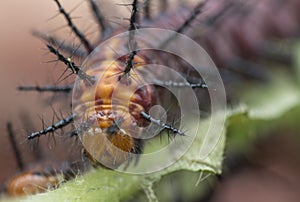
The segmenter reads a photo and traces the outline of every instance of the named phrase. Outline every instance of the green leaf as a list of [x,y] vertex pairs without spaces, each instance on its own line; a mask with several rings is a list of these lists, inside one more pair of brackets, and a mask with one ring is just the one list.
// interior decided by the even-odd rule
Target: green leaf
[[207,171],[213,173],[221,173],[221,163],[223,158],[223,154],[225,139],[225,133],[223,133],[220,140],[213,151],[205,158],[200,158],[200,148],[202,144],[204,135],[200,132],[206,131],[204,129],[209,126],[209,122],[206,120],[201,125],[195,140],[192,146],[182,158],[169,167],[153,174],[143,175],[124,174],[124,173],[113,171],[103,168],[99,168],[91,171],[82,176],[78,176],[76,179],[64,184],[62,184],[60,188],[46,193],[30,196],[23,201],[118,201],[128,199],[137,192],[144,189],[147,194],[149,199],[156,200],[152,187],[154,183],[160,180],[163,176],[173,172],[181,170],[200,171]]
[[[224,148],[225,144],[225,133],[228,139],[226,144],[228,150],[244,151],[252,145],[248,142],[253,140],[259,135],[275,129],[280,126],[289,124],[293,127],[300,127],[297,120],[300,118],[300,96],[299,83],[288,74],[275,71],[271,82],[267,84],[258,84],[244,90],[245,94],[240,96],[241,104],[233,109],[228,110],[226,116],[226,125],[213,151],[203,159],[200,149],[203,146],[205,134],[210,125],[210,119],[201,121],[197,136],[191,147],[182,158],[169,167],[155,173],[146,175],[134,175],[126,174],[101,168],[91,171],[82,176],[78,176],[76,179],[61,185],[59,189],[28,197],[23,201],[120,201],[132,198],[143,189],[150,201],[157,201],[157,197],[153,190],[153,185],[161,180],[163,176],[183,170],[192,171],[198,171],[212,173],[221,173]],[[298,48],[298,61],[300,61],[300,48]],[[209,138],[204,144],[212,144]],[[198,124],[191,122],[191,127]],[[300,66],[300,62],[298,62],[298,70]]]

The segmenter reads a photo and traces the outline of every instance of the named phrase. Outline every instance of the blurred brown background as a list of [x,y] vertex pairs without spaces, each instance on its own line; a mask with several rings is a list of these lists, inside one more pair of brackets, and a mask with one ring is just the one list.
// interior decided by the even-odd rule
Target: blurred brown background
[[[1,111],[0,122],[0,183],[1,184],[17,172],[17,165],[14,158],[11,145],[8,140],[8,135],[6,129],[6,121],[12,121],[18,144],[21,150],[21,154],[24,159],[26,165],[35,160],[35,154],[31,144],[25,139],[29,131],[42,129],[42,122],[40,117],[43,116],[46,124],[52,123],[53,111],[47,102],[52,96],[35,92],[21,92],[17,91],[17,86],[22,85],[37,85],[54,84],[63,69],[61,69],[53,63],[44,63],[55,58],[49,58],[48,52],[45,48],[45,43],[31,35],[31,30],[35,29],[48,31],[54,30],[59,23],[64,25],[63,19],[59,18],[49,19],[56,14],[57,8],[53,1],[21,0],[2,0],[0,3],[0,23],[1,27],[0,36],[0,83],[1,100],[0,111]],[[57,142],[55,148],[49,149],[54,145],[47,145],[48,141],[45,137],[41,142],[45,142],[46,144],[41,144],[43,154],[50,160],[55,159],[58,161],[64,160],[65,156],[60,153],[69,153],[68,149],[64,149]],[[56,110],[57,113],[64,110],[64,106],[68,112],[69,105],[67,97],[62,108]],[[74,3],[80,2],[78,1],[66,2],[63,3],[70,8],[74,7]],[[85,9],[84,5],[76,10]],[[59,70],[55,73],[58,68]]]

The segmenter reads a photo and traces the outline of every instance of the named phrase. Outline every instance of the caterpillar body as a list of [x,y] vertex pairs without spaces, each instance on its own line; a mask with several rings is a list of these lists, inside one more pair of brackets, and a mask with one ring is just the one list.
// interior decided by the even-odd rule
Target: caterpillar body
[[[73,31],[84,44],[86,49],[90,54],[84,64],[80,66],[76,65],[71,58],[65,57],[60,51],[54,47],[53,38],[38,33],[37,35],[45,39],[50,43],[47,46],[50,52],[56,55],[58,60],[64,63],[75,74],[77,74],[79,82],[75,82],[73,89],[73,114],[70,116],[50,126],[43,130],[30,134],[27,139],[32,139],[64,127],[73,121],[75,122],[77,133],[83,144],[85,153],[93,163],[99,162],[103,166],[114,169],[117,168],[125,162],[129,164],[132,158],[132,154],[141,154],[143,150],[143,139],[148,139],[145,127],[152,125],[156,126],[156,133],[165,130],[169,131],[175,135],[185,135],[180,128],[176,128],[173,124],[166,123],[157,116],[153,117],[149,112],[150,108],[158,102],[159,91],[154,85],[171,86],[177,88],[207,88],[207,86],[199,77],[196,83],[191,83],[187,81],[179,82],[173,79],[169,83],[159,78],[167,79],[169,75],[165,72],[154,72],[158,71],[145,66],[148,64],[155,64],[159,65],[163,64],[170,65],[171,58],[165,61],[157,56],[164,53],[153,50],[140,50],[148,41],[138,42],[138,1],[134,1],[128,6],[132,6],[129,29],[118,29],[111,32],[114,35],[129,30],[128,37],[109,39],[110,44],[103,48],[96,47],[93,51],[92,46],[73,24],[70,26]],[[60,2],[56,0],[58,7],[69,23],[72,23],[71,19],[61,6]],[[170,36],[156,44],[158,47],[167,45],[173,40]],[[204,4],[201,1],[195,10],[198,14]],[[174,58],[173,63],[186,64],[181,62],[178,57],[170,56]],[[68,47],[62,46],[61,50],[68,51]],[[94,1],[88,1],[94,5]],[[100,12],[96,9],[95,14]],[[137,161],[139,156],[135,156]],[[157,78],[153,75],[156,74]]]
[[[120,57],[117,61],[112,60],[116,57],[103,56],[104,60],[100,62],[93,68],[86,71],[87,76],[97,75],[98,78],[94,85],[88,85],[83,81],[80,82],[80,89],[76,90],[73,102],[75,114],[79,114],[82,110],[84,113],[82,123],[89,122],[90,125],[96,125],[96,128],[91,128],[86,132],[82,134],[82,141],[88,153],[93,152],[88,156],[93,156],[98,161],[111,168],[116,168],[125,161],[129,159],[130,153],[138,153],[142,152],[142,144],[139,140],[143,129],[135,130],[137,126],[141,127],[148,123],[142,116],[140,112],[148,112],[149,108],[155,104],[154,90],[152,86],[148,85],[140,87],[141,73],[146,63],[145,59],[136,55],[131,62],[135,64],[135,71],[130,76],[125,74],[126,62],[127,56]],[[97,54],[97,59],[103,57]],[[116,41],[119,47],[121,42]],[[77,105],[77,103],[85,103],[82,105]],[[108,51],[102,50],[104,54]],[[112,100],[114,94],[114,104]]]
[[52,189],[59,185],[59,181],[57,177],[57,176],[49,174],[45,172],[39,172],[27,171],[19,174],[15,176],[11,179],[10,180],[7,185],[7,192],[8,196],[17,196],[30,195],[40,193],[45,191],[46,190]]
[[[61,14],[65,17],[73,32],[81,41],[88,53],[96,54],[96,56],[89,56],[89,63],[81,66],[75,65],[73,61],[65,57],[52,46],[48,45],[49,50],[57,56],[60,61],[64,62],[73,73],[77,74],[81,81],[79,85],[74,87],[73,98],[74,117],[80,116],[81,120],[77,120],[77,126],[80,130],[85,123],[98,127],[86,129],[80,132],[84,146],[90,156],[97,156],[96,160],[102,159],[108,167],[115,168],[130,158],[130,153],[141,153],[143,147],[141,141],[137,141],[145,131],[140,127],[155,122],[152,116],[148,117],[149,109],[157,103],[157,88],[152,85],[141,85],[147,76],[151,71],[144,66],[149,63],[167,64],[175,69],[185,69],[180,70],[185,77],[196,77],[196,84],[185,82],[186,86],[197,86],[202,89],[208,87],[198,75],[194,75],[189,65],[175,57],[168,56],[163,53],[152,51],[144,52],[137,49],[142,45],[137,43],[134,34],[126,39],[112,41],[108,49],[94,50],[95,46],[91,44],[73,23],[69,15],[63,8],[59,1],[55,0]],[[218,66],[230,69],[235,60],[241,61],[244,57],[232,56],[231,50],[220,53],[217,49],[209,48],[215,35],[209,32],[222,28],[222,22],[228,22],[226,17],[237,11],[236,7],[243,4],[223,0],[217,7],[215,1],[200,2],[192,9],[181,9],[179,13],[191,12],[185,19],[178,15],[168,15],[159,23],[148,19],[144,21],[140,20],[141,1],[133,1],[125,6],[132,6],[129,27],[113,30],[102,16],[94,1],[89,1],[94,14],[102,30],[102,40],[127,30],[136,32],[141,26],[163,27],[171,22],[170,18],[181,22],[176,31],[183,34],[189,27],[197,26],[197,20],[202,22],[200,29],[201,33],[195,33],[200,30],[195,28],[190,30],[189,35],[206,46],[213,56]],[[238,65],[247,68],[246,74],[257,76],[256,67],[248,66],[243,63]],[[161,125],[161,129],[166,129],[178,134],[184,134],[170,124]],[[51,126],[49,131],[64,127],[70,121]],[[48,132],[44,130],[29,136],[30,139]],[[125,154],[121,155],[116,151],[111,150],[110,143]],[[117,55],[119,49],[126,49],[129,54]],[[146,13],[149,8],[150,0],[143,5]],[[172,38],[164,41],[161,46],[172,43]],[[215,7],[219,8],[209,14],[206,9]],[[53,44],[53,38],[45,38],[48,42]],[[176,80],[169,85],[176,86]],[[83,70],[85,66],[89,66],[88,70]],[[67,52],[67,47],[60,47]],[[100,139],[94,141],[95,136]],[[241,15],[238,11],[235,15]],[[114,97],[114,104],[111,97]],[[245,20],[245,16],[240,16]]]
[[[54,37],[36,33],[40,37],[44,39],[49,43],[48,48],[50,52],[57,56],[58,60],[64,63],[70,71],[80,77],[74,86],[66,88],[35,88],[40,90],[49,89],[54,92],[73,89],[73,101],[72,105],[74,114],[54,124],[43,130],[30,134],[27,139],[32,139],[60,129],[74,121],[78,131],[70,131],[71,135],[79,136],[85,149],[85,153],[94,164],[100,164],[112,169],[117,168],[132,159],[132,154],[142,154],[144,141],[142,141],[145,128],[151,124],[159,125],[159,131],[168,130],[175,134],[184,135],[182,131],[173,125],[162,122],[156,117],[151,117],[149,109],[164,99],[155,85],[163,83],[167,86],[199,88],[208,88],[207,84],[203,82],[201,77],[193,72],[187,63],[173,56],[168,56],[158,51],[139,51],[140,44],[136,45],[134,35],[122,40],[118,39],[110,40],[111,44],[105,49],[98,49],[96,44],[90,43],[74,24],[70,16],[63,8],[59,1],[55,0],[60,12],[67,20],[69,26],[84,46],[85,50],[78,49],[74,50]],[[276,25],[274,20],[267,24],[270,28],[263,30],[255,27],[258,39],[249,34],[242,35],[238,27],[229,19],[236,19],[249,29],[255,23],[249,20],[257,12],[265,19],[261,12],[255,10],[255,6],[247,8],[247,16],[237,9],[244,2],[226,1],[221,2],[210,0],[206,2],[199,2],[194,8],[180,9],[172,14],[151,19],[149,12],[150,1],[141,2],[134,0],[124,6],[132,6],[128,27],[113,29],[101,14],[101,12],[93,0],[89,0],[94,16],[102,30],[100,43],[104,41],[110,37],[125,31],[138,31],[142,27],[159,27],[168,28],[169,23],[180,33],[185,33],[188,29],[188,34],[197,42],[203,45],[211,55],[218,67],[223,67],[243,75],[248,75],[256,77],[264,77],[265,70],[252,64],[252,59],[256,62],[264,56],[266,52],[260,51],[263,43],[270,37],[285,37],[294,36],[297,26],[292,24],[284,34],[283,29]],[[148,84],[148,78],[155,70],[147,68],[147,64],[166,64],[177,70],[189,81],[183,82],[172,81],[168,84],[168,75],[164,75],[164,80],[149,80],[153,84]],[[75,64],[72,59],[64,56],[61,52],[70,52],[76,55],[89,55],[86,63],[81,66]],[[264,1],[264,5],[279,5],[281,1]],[[139,20],[140,12],[143,8],[145,20]],[[172,43],[172,37],[159,44]],[[202,100],[207,100],[204,95],[203,91],[199,93]],[[117,54],[120,49],[127,50],[122,54]],[[179,15],[186,12],[190,15],[183,17]],[[290,0],[294,5],[298,5],[297,1]],[[298,19],[298,15],[290,15],[294,17]],[[165,72],[155,72],[160,75]],[[33,88],[19,88],[27,90]],[[165,105],[171,104],[168,100]],[[163,0],[162,5],[167,3]],[[157,19],[162,21],[157,23]]]

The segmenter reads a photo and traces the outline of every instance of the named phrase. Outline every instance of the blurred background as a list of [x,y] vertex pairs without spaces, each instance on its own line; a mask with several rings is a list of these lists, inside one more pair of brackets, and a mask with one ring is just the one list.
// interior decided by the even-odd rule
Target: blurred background
[[[59,116],[70,113],[70,101],[69,97],[63,94],[58,96],[65,105],[57,107],[53,99],[52,94],[32,92],[21,92],[17,90],[17,86],[54,85],[57,79],[64,69],[60,64],[46,62],[55,58],[50,58],[44,42],[31,35],[32,30],[45,30],[49,31],[56,29],[56,25],[50,28],[48,22],[56,24],[62,19],[49,19],[56,15],[56,8],[53,1],[35,1],[5,0],[0,2],[0,22],[1,26],[0,39],[0,68],[2,73],[0,74],[1,88],[0,92],[2,92],[0,126],[1,132],[0,151],[0,157],[1,161],[0,168],[0,184],[4,184],[7,180],[18,172],[18,167],[14,155],[12,146],[9,142],[6,123],[11,121],[16,138],[17,145],[20,149],[25,166],[34,166],[36,161],[46,161],[53,162],[58,166],[70,156],[77,155],[73,153],[81,153],[65,146],[70,144],[60,140],[56,141],[50,138],[44,138],[40,139],[39,144],[26,141],[26,136],[35,131],[43,129],[43,119],[46,125],[52,124],[52,119],[54,115],[54,110]],[[66,5],[72,6],[74,2],[65,2]],[[51,102],[53,106],[53,110],[49,105]],[[61,81],[61,85],[66,84]]]
[[[226,79],[239,82],[230,84],[229,108],[242,103],[246,103],[250,110],[255,111],[256,107],[268,103],[266,108],[257,108],[255,116],[251,118],[241,114],[228,120],[228,127],[226,148],[222,175],[209,177],[201,186],[196,186],[199,173],[185,173],[181,175],[164,177],[155,190],[162,201],[212,201],[216,202],[261,201],[278,201],[293,202],[300,201],[300,137],[299,119],[300,115],[300,102],[297,92],[300,88],[297,76],[300,64],[296,62],[300,55],[299,47],[300,25],[299,2],[295,1],[266,0],[251,2],[247,17],[242,20],[237,19],[246,8],[242,7],[239,12],[233,10],[218,26],[199,39],[212,55],[217,64],[233,65],[229,59],[232,55],[241,58],[253,61],[259,65],[254,67],[254,75],[266,74],[270,79],[259,81],[247,78],[238,72],[239,77],[230,70]],[[0,123],[0,184],[4,184],[7,180],[18,172],[18,167],[16,163],[12,147],[9,142],[6,126],[7,122],[11,122],[25,164],[29,166],[38,161],[49,161],[58,166],[67,159],[72,160],[80,157],[80,149],[66,147],[70,142],[51,139],[47,138],[41,139],[38,145],[38,154],[35,146],[26,140],[26,136],[32,131],[40,130],[43,126],[41,119],[42,116],[46,124],[52,124],[53,110],[48,103],[54,99],[51,95],[34,92],[17,92],[17,87],[21,85],[37,85],[54,84],[64,69],[62,65],[46,62],[53,58],[48,56],[44,42],[32,36],[31,31],[35,29],[57,34],[66,33],[65,29],[56,29],[65,24],[62,18],[50,18],[57,14],[57,8],[53,1],[22,0],[1,0],[0,5],[0,71],[1,112]],[[72,15],[79,17],[76,23],[84,27],[87,19],[91,19],[91,15],[87,14],[82,17],[81,13],[88,13],[86,3],[82,1],[63,1],[63,5],[70,10],[78,5]],[[53,104],[58,113],[68,114],[70,106],[66,103],[70,102],[70,97],[61,94],[60,101]],[[258,46],[262,50],[266,41],[273,45],[258,53]],[[279,114],[272,116],[272,109],[283,110]],[[258,117],[258,111],[263,113],[264,109],[269,116]],[[63,40],[68,39],[73,42],[75,37],[67,35]],[[287,109],[283,108],[293,99],[293,104]],[[266,92],[274,92],[274,97]],[[235,68],[245,65],[239,63]],[[266,68],[259,72],[258,68]],[[242,32],[236,32],[241,28]],[[189,179],[195,179],[193,183]],[[270,99],[265,101],[266,96]],[[177,176],[186,176],[181,178]]]
[[[1,173],[0,178],[1,184],[3,183],[16,173],[18,169],[12,148],[9,142],[6,126],[7,121],[12,122],[18,144],[27,163],[32,162],[34,159],[32,151],[27,143],[19,144],[26,139],[26,131],[24,131],[24,119],[29,119],[30,115],[22,120],[21,116],[33,112],[33,116],[37,115],[43,111],[43,107],[36,104],[40,98],[35,94],[26,95],[17,91],[17,86],[24,84],[33,84],[46,78],[45,69],[41,63],[41,44],[30,35],[30,30],[45,21],[51,14],[51,4],[44,3],[40,4],[36,1],[26,1],[26,2],[15,0],[17,1],[1,1],[0,11],[1,15],[0,20],[1,27],[0,40],[0,51],[1,85],[2,100],[1,101],[1,115],[0,119],[1,127],[1,142],[0,140],[1,150],[0,154],[1,162]],[[38,9],[33,9],[33,6],[37,6]]]

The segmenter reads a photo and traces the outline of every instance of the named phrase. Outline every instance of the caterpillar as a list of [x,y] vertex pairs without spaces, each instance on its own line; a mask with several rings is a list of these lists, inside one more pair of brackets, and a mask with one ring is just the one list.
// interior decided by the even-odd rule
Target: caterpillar
[[11,178],[3,185],[1,185],[1,193],[10,197],[30,195],[39,193],[44,192],[50,189],[54,189],[58,187],[63,183],[68,180],[72,179],[79,174],[79,170],[84,171],[84,166],[79,162],[81,161],[71,163],[65,162],[59,167],[58,167],[53,163],[45,161],[38,161],[33,164],[29,166],[24,164],[24,160],[21,156],[20,151],[15,139],[15,134],[12,127],[12,123],[8,121],[7,126],[7,131],[9,135],[10,139],[10,143],[13,148],[13,151],[19,168],[19,172]]
[[12,196],[10,197],[17,196],[30,195],[39,193],[44,192],[47,190],[55,188],[59,183],[59,181],[55,175],[50,173],[51,174],[49,174],[45,172],[37,172],[27,171],[15,176],[12,178],[10,180],[7,184],[6,191],[8,196]]
[[[142,27],[170,28],[180,33],[186,34],[206,48],[222,75],[226,80],[226,74],[222,74],[225,69],[231,72],[230,79],[238,75],[265,79],[267,69],[259,66],[260,60],[268,58],[289,62],[290,57],[278,58],[267,46],[270,38],[283,38],[297,36],[298,27],[296,23],[290,23],[288,29],[270,17],[270,11],[266,12],[266,8],[282,7],[286,8],[279,11],[282,16],[292,19],[288,22],[299,22],[299,15],[295,12],[287,12],[299,7],[297,0],[281,1],[254,1],[250,3],[239,1],[215,1],[211,0],[182,8],[173,13],[166,12],[168,3],[164,0],[159,3],[161,10],[167,14],[151,14],[151,1],[131,1],[122,5],[130,9],[130,13],[125,27],[114,28],[103,16],[100,7],[92,0],[87,1],[101,31],[100,36],[95,43],[91,43],[83,33],[75,25],[69,13],[65,10],[60,1],[54,0],[60,13],[66,20],[69,27],[85,48],[75,48],[54,37],[38,32],[33,33],[48,42],[47,48],[59,61],[63,62],[71,73],[79,76],[75,84],[60,87],[54,86],[21,86],[19,90],[56,91],[73,92],[74,99],[72,104],[75,113],[44,129],[29,135],[27,139],[33,139],[62,128],[74,121],[78,130],[70,131],[70,136],[79,136],[85,149],[85,153],[94,164],[100,164],[106,167],[115,169],[124,164],[130,163],[134,154],[143,154],[144,141],[139,140],[145,132],[143,128],[152,124],[158,126],[158,131],[166,130],[178,136],[185,136],[184,132],[173,124],[164,122],[150,114],[149,109],[158,103],[158,98],[163,100],[160,95],[161,89],[155,85],[161,84],[168,87],[202,89],[198,96],[203,98],[209,85],[187,63],[173,55],[171,56],[156,50],[138,50],[144,45],[139,43],[137,34]],[[166,64],[179,71],[188,81],[180,82],[173,78],[159,77],[156,73],[156,80],[151,76],[152,85],[148,85],[145,74],[153,74],[145,65],[150,64]],[[125,31],[129,31],[128,35],[121,39],[112,40],[110,46],[103,50],[97,50],[98,41],[102,42]],[[76,64],[72,58],[64,56],[63,52],[78,56],[89,55],[83,65]],[[172,38],[162,39],[157,45],[162,46],[172,44]],[[255,30],[256,34],[248,33],[249,28]],[[243,29],[236,25],[243,24]],[[171,103],[167,100],[166,105]]]
[[8,181],[2,189],[2,193],[3,191],[7,196],[12,197],[30,195],[45,192],[51,189],[55,189],[65,182],[69,180],[74,179],[75,176],[79,174],[75,169],[79,169],[79,167],[75,168],[75,163],[72,165],[68,165],[68,167],[62,168],[57,170],[50,166],[42,165],[36,165],[36,167],[32,167],[20,172],[8,180]]
[[[102,15],[101,11],[94,1],[88,1],[93,13],[101,29],[101,37],[100,41],[104,41],[109,35],[114,36],[125,31],[129,30],[128,39],[111,40],[108,48],[103,48],[97,53],[96,48],[76,26],[59,1],[55,1],[60,13],[64,17],[73,33],[81,42],[88,54],[93,53],[88,58],[87,64],[78,65],[70,58],[64,56],[59,49],[66,52],[71,49],[63,44],[58,48],[54,47],[53,42],[57,43],[58,40],[39,33],[35,34],[49,42],[47,46],[50,52],[57,56],[58,60],[64,63],[71,72],[77,75],[80,80],[78,85],[74,87],[73,106],[75,114],[41,131],[32,134],[27,138],[31,139],[63,127],[73,121],[74,117],[84,116],[77,125],[78,129],[85,124],[85,129],[79,134],[89,157],[96,156],[92,161],[102,161],[107,167],[116,168],[128,160],[131,153],[142,153],[143,142],[137,140],[145,130],[139,128],[156,122],[164,130],[169,130],[175,134],[184,135],[182,131],[167,123],[161,124],[160,121],[150,116],[149,109],[156,104],[155,85],[164,81],[155,81],[153,85],[144,85],[145,74],[153,74],[143,66],[147,64],[166,64],[173,67],[184,66],[187,73],[182,74],[188,79],[195,74],[188,65],[178,58],[164,55],[158,51],[139,50],[143,42],[138,41],[137,31],[142,27],[150,26],[155,27],[162,27],[169,23],[172,14],[167,14],[167,19],[161,18],[162,22],[158,24],[154,20],[150,22],[141,20],[140,10],[144,8],[146,18],[150,18],[148,10],[151,2],[147,1],[143,3],[135,1],[123,5],[131,8],[128,28],[112,28]],[[218,29],[223,30],[229,18],[227,15],[241,15],[240,21],[252,16],[251,10],[243,16],[236,8],[242,8],[246,10],[255,5],[238,2],[224,1],[215,6],[216,1],[199,2],[194,8],[182,9],[181,13],[190,12],[185,18],[173,14],[174,18],[181,22],[176,30],[179,34],[186,32],[198,42],[204,45],[213,56],[214,60],[219,67],[248,74],[252,76],[263,75],[264,71],[256,68],[248,58],[244,58],[243,54],[254,58],[254,50],[260,49],[261,41],[249,48],[251,44],[246,43],[248,35],[243,35],[240,39],[241,56],[232,53],[234,48],[227,45],[228,51],[219,52],[212,45],[211,41],[225,41],[222,35],[216,35],[216,40],[213,35]],[[197,83],[187,82],[178,84],[174,79],[169,85],[180,87],[185,86],[192,87],[207,88],[207,84],[197,75]],[[173,42],[171,37],[159,42],[158,47],[163,47]],[[233,64],[242,65],[247,71],[237,70]],[[218,8],[210,13],[203,12],[213,6]],[[233,29],[228,31],[231,36],[238,36]],[[206,29],[195,36],[195,31],[200,29]],[[246,54],[243,51],[243,47],[253,53]],[[109,147],[113,147],[125,154],[120,154]],[[118,53],[121,49],[126,49],[127,53]],[[197,29],[197,20],[202,23]],[[271,35],[264,36],[269,38],[273,33],[265,32]],[[82,69],[94,66],[86,71]],[[195,28],[188,32],[190,26]],[[97,128],[90,129],[93,124]],[[116,102],[112,101],[113,94]],[[169,57],[167,61],[163,59]],[[79,115],[82,111],[84,115]],[[93,130],[89,132],[85,130]]]
[[[74,120],[77,121],[77,134],[80,138],[84,146],[86,155],[90,158],[92,162],[100,162],[103,166],[114,169],[125,163],[129,164],[132,158],[132,154],[141,154],[143,150],[143,141],[139,139],[143,136],[146,137],[144,128],[148,125],[152,124],[157,126],[159,131],[166,130],[171,132],[176,135],[185,136],[184,132],[169,123],[165,123],[149,114],[150,108],[156,105],[157,96],[154,87],[161,82],[157,78],[151,86],[145,82],[146,77],[154,78],[146,65],[153,64],[153,56],[159,54],[155,51],[147,51],[138,49],[143,45],[137,40],[138,20],[139,16],[138,7],[138,1],[134,1],[130,4],[124,6],[132,6],[131,15],[129,21],[128,38],[114,39],[110,40],[109,46],[102,48],[98,55],[93,46],[78,29],[73,23],[69,15],[64,9],[59,1],[55,1],[61,13],[74,33],[81,41],[88,53],[94,52],[95,56],[89,56],[90,61],[86,62],[85,66],[93,67],[85,71],[83,65],[79,66],[70,58],[65,57],[58,48],[55,48],[53,44],[54,38],[36,32],[35,34],[51,43],[47,45],[48,50],[56,56],[59,61],[63,62],[72,73],[77,75],[80,80],[73,85],[73,114],[70,116],[42,130],[29,135],[27,139],[32,139],[64,127]],[[127,30],[121,29],[117,29],[112,31],[108,31],[102,24],[107,24],[101,16],[100,10],[97,8],[94,1],[89,1],[96,17],[102,28],[102,37],[106,37],[106,33],[110,32],[114,35]],[[196,83],[173,81],[167,85],[179,88],[207,88],[207,86],[203,81]],[[204,3],[200,3],[195,9],[198,14]],[[63,45],[59,48],[68,52],[68,48]],[[23,90],[31,90],[32,87],[22,87]],[[129,53],[122,54],[118,50],[125,50]],[[160,47],[164,43],[169,43],[167,38],[165,42],[161,42]],[[46,89],[46,87],[40,88],[39,86],[38,90]]]

